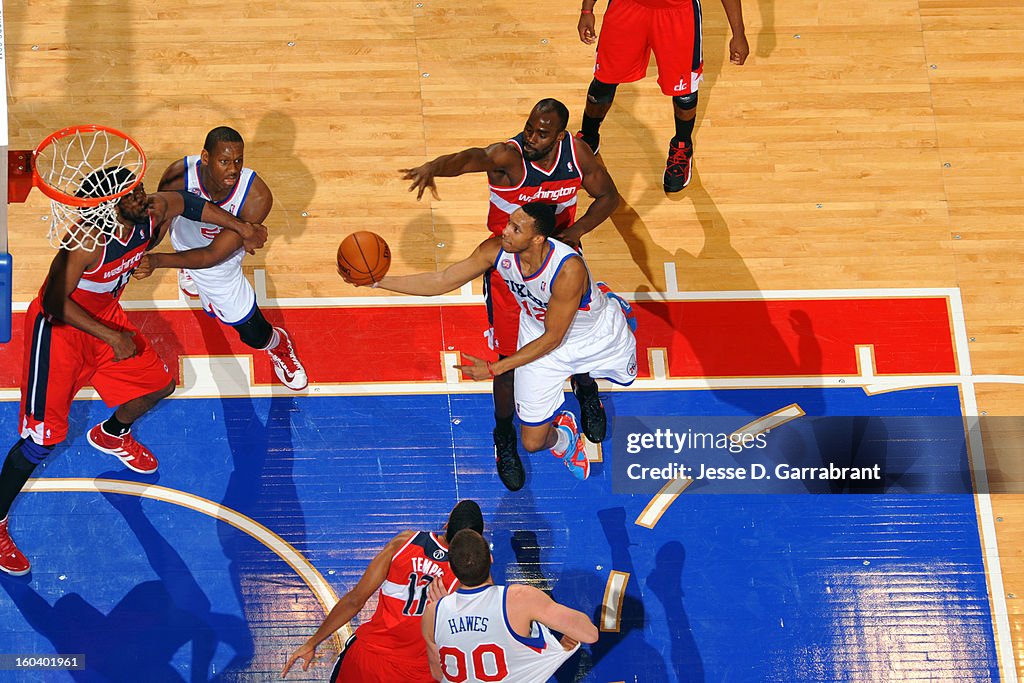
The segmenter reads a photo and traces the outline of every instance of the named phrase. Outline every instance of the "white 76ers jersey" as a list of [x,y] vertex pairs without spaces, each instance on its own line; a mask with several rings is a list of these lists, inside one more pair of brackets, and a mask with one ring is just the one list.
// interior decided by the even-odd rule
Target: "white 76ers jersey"
[[[575,250],[560,241],[548,238],[551,248],[543,265],[530,277],[523,276],[518,255],[499,250],[494,266],[518,302],[520,309],[520,323],[519,348],[539,337],[544,332],[545,320],[553,283],[566,261],[571,258],[582,258]],[[582,298],[578,311],[563,341],[563,346],[588,339],[601,322],[605,309],[608,305],[607,297],[598,289],[588,271],[589,288]]]
[[[244,277],[241,266],[245,252],[242,247],[222,262],[207,269],[188,270],[197,287],[203,307],[214,314],[225,323],[234,324],[243,321],[251,314],[255,300],[255,293],[251,285]],[[171,244],[177,252],[207,247],[221,231],[220,227],[178,216],[173,219],[170,234]],[[241,211],[256,175],[251,169],[244,167],[231,193],[226,199],[214,203],[235,216]],[[211,202],[209,194],[202,185],[200,172],[201,156],[196,155],[185,157],[185,190]]]
[[434,633],[444,680],[450,683],[544,683],[579,647],[578,643],[572,650],[566,650],[544,625],[533,621],[530,637],[523,637],[513,631],[507,619],[506,604],[506,587],[490,585],[468,590],[459,590],[442,598],[437,604]]

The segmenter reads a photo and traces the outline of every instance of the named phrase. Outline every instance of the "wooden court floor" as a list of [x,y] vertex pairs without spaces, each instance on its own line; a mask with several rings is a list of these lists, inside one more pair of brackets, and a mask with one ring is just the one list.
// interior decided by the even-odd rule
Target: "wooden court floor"
[[[743,3],[752,56],[742,68],[727,63],[728,28],[720,4],[705,2],[705,82],[701,90],[694,183],[680,195],[665,196],[659,183],[671,127],[671,108],[652,78],[621,88],[602,132],[602,157],[624,200],[621,209],[587,241],[590,266],[616,289],[628,292],[664,291],[664,262],[674,262],[683,291],[957,287],[962,292],[980,415],[1023,416],[1024,296],[1018,233],[1024,208],[1024,63],[1017,48],[1024,39],[1024,4],[1002,0],[884,0],[874,3],[759,0]],[[482,237],[487,191],[482,176],[439,180],[440,200],[415,201],[396,171],[440,154],[503,139],[517,133],[534,101],[555,96],[568,104],[577,128],[594,56],[576,37],[576,6],[540,2],[355,0],[229,3],[40,0],[6,5],[11,148],[32,148],[47,132],[76,123],[102,123],[133,133],[149,154],[151,188],[167,163],[200,149],[206,130],[224,123],[239,129],[247,140],[247,164],[262,174],[276,195],[269,246],[249,259],[249,268],[265,269],[271,297],[333,297],[355,295],[334,273],[333,252],[341,236],[356,229],[374,229],[393,245],[395,273],[432,269],[463,256]],[[1024,646],[1023,469],[1019,431],[1004,425],[985,434],[1010,627],[1016,653]],[[32,299],[52,254],[44,238],[47,206],[38,196],[10,210],[11,251],[15,261],[15,302]],[[172,273],[129,287],[128,299],[165,299],[177,296]]]

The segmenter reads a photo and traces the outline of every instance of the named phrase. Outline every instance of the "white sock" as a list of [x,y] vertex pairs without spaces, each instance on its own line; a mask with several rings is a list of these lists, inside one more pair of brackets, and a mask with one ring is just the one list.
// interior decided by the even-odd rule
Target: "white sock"
[[557,457],[564,457],[571,443],[571,438],[568,430],[561,428],[556,428],[556,444],[549,450]]
[[276,348],[280,344],[281,338],[276,328],[272,328],[272,336],[270,340],[263,350],[268,351],[268,352]]

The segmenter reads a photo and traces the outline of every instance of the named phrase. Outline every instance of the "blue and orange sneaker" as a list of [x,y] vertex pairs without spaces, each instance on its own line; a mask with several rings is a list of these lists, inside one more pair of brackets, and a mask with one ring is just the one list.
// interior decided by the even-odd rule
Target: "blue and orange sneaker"
[[611,290],[605,282],[595,282],[596,287],[609,298],[616,302],[620,307],[632,332],[636,333],[637,327],[637,319],[631,305],[618,295]]
[[584,443],[580,436],[575,416],[571,411],[562,411],[553,421],[556,428],[567,432],[570,438],[570,445],[564,453],[559,454],[552,449],[552,454],[561,459],[568,470],[579,480],[584,480],[588,478],[590,473],[590,463],[584,448]]

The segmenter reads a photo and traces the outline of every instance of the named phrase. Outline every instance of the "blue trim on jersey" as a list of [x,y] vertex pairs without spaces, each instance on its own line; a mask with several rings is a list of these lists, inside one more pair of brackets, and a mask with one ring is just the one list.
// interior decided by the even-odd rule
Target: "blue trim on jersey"
[[537,637],[528,637],[522,636],[514,631],[508,619],[507,610],[507,605],[508,591],[506,586],[503,591],[502,604],[502,609],[505,626],[509,634],[516,640],[522,644],[535,650],[545,650],[547,643],[541,631]]
[[553,255],[555,250],[555,246],[549,237],[547,241],[551,248],[546,257],[543,263],[533,275],[528,277],[524,275],[522,269],[518,252],[515,256],[516,265],[519,270],[520,274],[526,282],[532,281],[542,274],[549,264]]
[[[590,283],[589,270],[588,272],[588,286],[585,294],[581,297],[581,301],[578,310],[589,310],[590,303],[592,302],[592,297],[591,293],[592,283]],[[578,257],[582,259],[578,254],[574,253],[567,255],[557,266],[554,274],[551,278],[551,289],[553,290],[555,280],[561,269],[569,258]]]
[[480,593],[492,587],[495,584],[488,584],[476,588],[470,589],[466,589],[460,588],[455,592],[466,595],[471,595]]
[[540,426],[551,422],[559,413],[563,411],[566,401],[563,396],[563,401],[548,418],[542,421],[534,422],[525,421],[520,416],[520,423],[531,427]]
[[[492,266],[492,269],[496,270],[498,269],[498,265],[502,256],[506,252],[501,248],[499,248],[499,251],[496,257]],[[489,274],[485,274],[485,279],[490,279],[486,277]]]
[[628,387],[632,385],[636,381],[631,379],[628,383],[624,383],[605,377],[599,377],[595,379],[603,379],[619,386]]
[[[257,308],[257,301],[254,293],[253,302],[249,310],[242,318],[234,322],[221,321],[230,326],[235,326],[243,324],[249,321],[253,316]],[[219,320],[219,316],[216,316]]]
[[[250,176],[247,184],[238,205],[238,210],[235,215],[237,216],[241,211],[247,198],[247,196],[256,177],[255,171]],[[239,184],[236,181],[236,190]],[[243,171],[245,170],[243,167]]]

